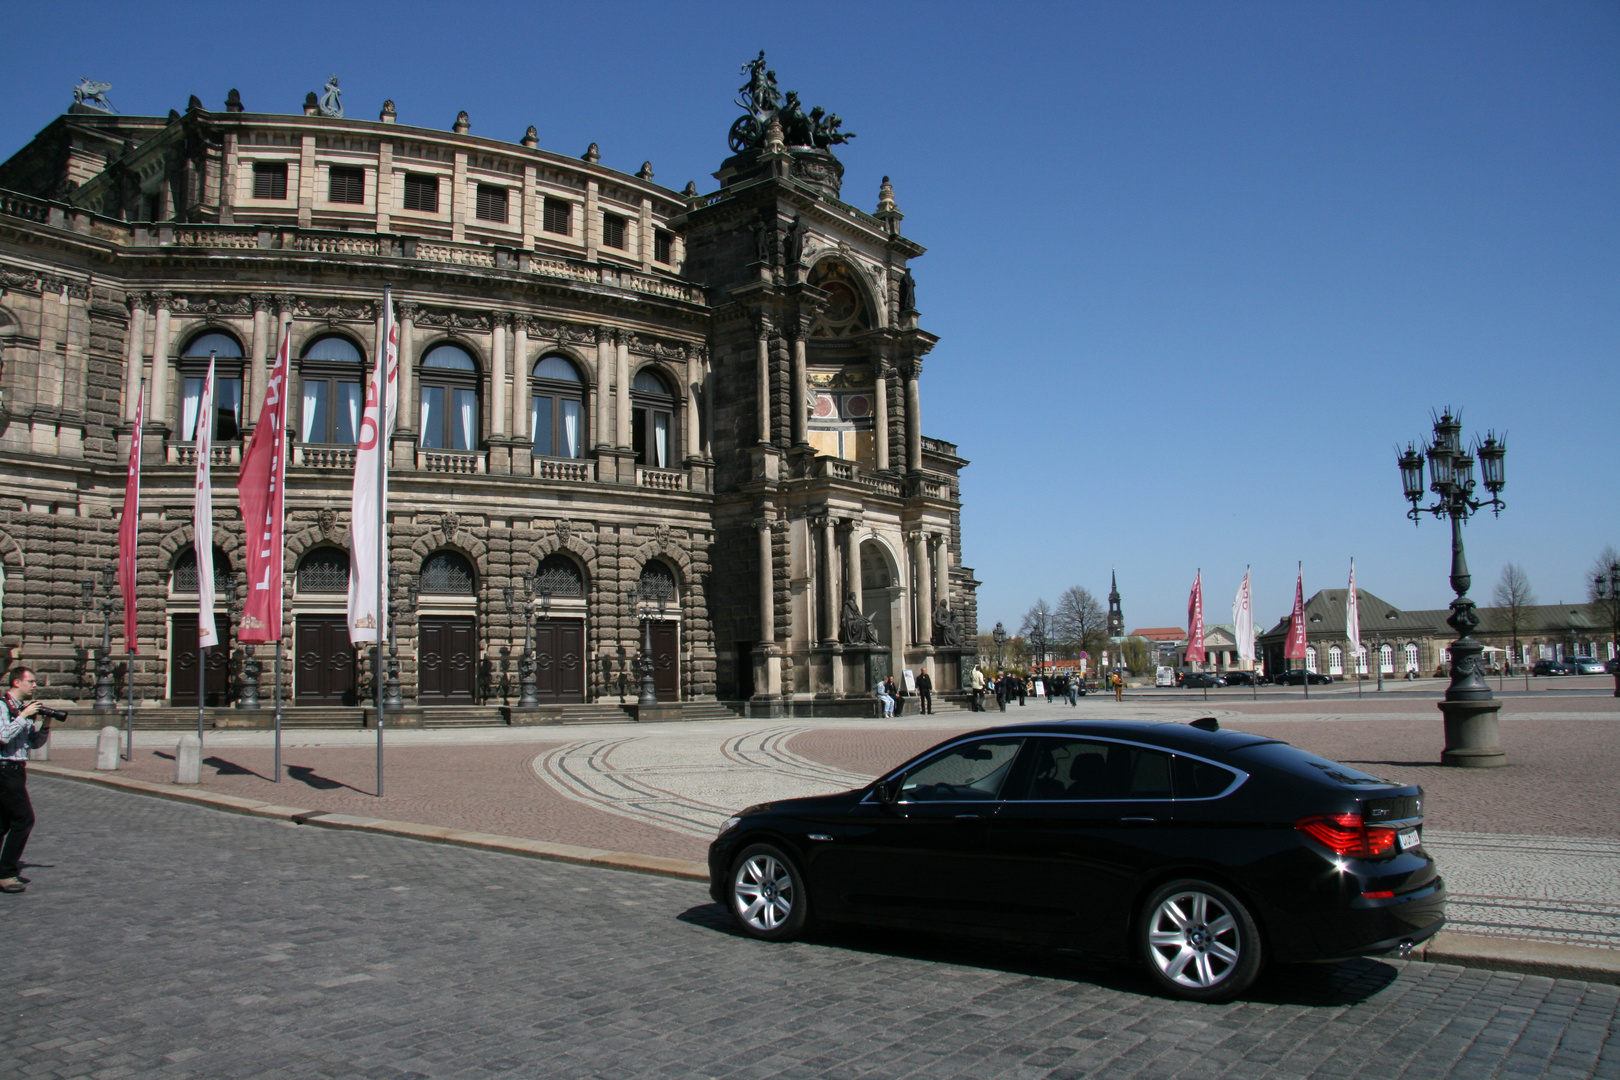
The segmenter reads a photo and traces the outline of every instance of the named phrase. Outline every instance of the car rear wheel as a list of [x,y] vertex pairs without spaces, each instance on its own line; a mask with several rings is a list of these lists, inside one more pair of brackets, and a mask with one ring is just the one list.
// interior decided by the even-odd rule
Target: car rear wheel
[[1244,904],[1221,887],[1197,880],[1182,880],[1169,883],[1155,891],[1144,904],[1139,933],[1141,948],[1154,981],[1167,993],[1185,999],[1209,1002],[1229,1001],[1252,984],[1261,967],[1261,946],[1257,926]]
[[790,940],[803,931],[807,919],[808,905],[803,876],[793,861],[779,848],[771,844],[755,844],[743,850],[733,862],[729,879],[729,907],[739,929],[746,935],[764,940],[781,941]]

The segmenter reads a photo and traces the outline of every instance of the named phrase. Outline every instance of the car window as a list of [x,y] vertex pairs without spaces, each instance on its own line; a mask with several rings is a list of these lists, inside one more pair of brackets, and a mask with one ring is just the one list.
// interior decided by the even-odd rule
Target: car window
[[1018,798],[1037,801],[1068,800],[1164,799],[1171,798],[1171,758],[1169,754],[1141,747],[1083,739],[1041,738],[1032,747],[1033,761],[1027,786]]
[[1256,744],[1240,748],[1240,753],[1251,755],[1274,767],[1285,769],[1295,774],[1322,778],[1343,786],[1393,786],[1391,781],[1365,773],[1348,765],[1315,756],[1281,741]]
[[1177,754],[1173,760],[1173,775],[1175,796],[1177,800],[1211,798],[1219,795],[1227,789],[1235,778],[1235,774],[1223,768],[1203,761]]
[[900,800],[916,802],[959,801],[984,801],[997,799],[1022,742],[1020,738],[999,738],[960,744],[916,766],[906,774],[901,783]]

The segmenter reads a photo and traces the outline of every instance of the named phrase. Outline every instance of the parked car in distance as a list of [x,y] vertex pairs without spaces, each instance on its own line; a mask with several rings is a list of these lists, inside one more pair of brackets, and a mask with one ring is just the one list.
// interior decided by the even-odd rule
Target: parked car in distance
[[1576,675],[1576,669],[1574,665],[1566,661],[1545,659],[1536,662],[1531,669],[1533,676]]
[[1241,670],[1228,670],[1224,675],[1228,686],[1252,686],[1257,684],[1254,672]]
[[1085,720],[1011,725],[954,736],[853,792],[759,803],[726,820],[709,849],[710,893],[747,937],[788,941],[823,921],[977,936],[1136,958],[1166,994],[1199,1001],[1224,1001],[1240,995],[1267,963],[1321,961],[1407,950],[1443,926],[1446,886],[1422,843],[1423,789],[1382,779],[1259,734],[1220,730],[1213,717],[1188,724]]
[[[1301,686],[1305,684],[1307,673],[1304,669],[1296,669],[1277,673],[1273,678],[1274,685],[1282,685]],[[1331,684],[1334,680],[1332,676],[1324,673],[1314,672],[1309,672],[1308,677],[1311,685]]]
[[1578,657],[1570,662],[1575,669],[1575,674],[1603,674],[1607,671],[1605,663],[1595,657]]
[[1184,688],[1204,688],[1219,687],[1225,685],[1225,679],[1217,673],[1205,672],[1181,672],[1177,683]]

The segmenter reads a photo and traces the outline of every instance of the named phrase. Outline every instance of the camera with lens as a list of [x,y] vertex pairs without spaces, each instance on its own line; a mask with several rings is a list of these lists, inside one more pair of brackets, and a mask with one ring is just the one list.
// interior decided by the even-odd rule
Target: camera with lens
[[62,722],[66,720],[68,714],[62,710],[55,709],[40,705],[36,711],[39,716],[54,722]]

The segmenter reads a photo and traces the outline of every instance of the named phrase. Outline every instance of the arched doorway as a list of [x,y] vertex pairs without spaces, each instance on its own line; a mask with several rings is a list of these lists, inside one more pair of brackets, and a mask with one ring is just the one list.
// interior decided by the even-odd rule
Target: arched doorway
[[295,656],[294,701],[299,706],[352,706],[358,703],[356,653],[349,639],[346,611],[350,564],[348,551],[333,547],[318,547],[303,555],[295,576]]
[[[169,699],[172,706],[197,706],[199,690],[198,667],[199,662],[198,567],[194,548],[188,546],[173,563],[169,585],[170,631]],[[204,704],[214,708],[230,703],[230,644],[232,637],[229,613],[226,609],[232,588],[230,559],[215,545],[212,556],[215,586],[215,623],[219,644],[209,648],[204,677]]]
[[535,573],[535,611],[533,639],[537,701],[541,704],[582,703],[585,699],[585,580],[583,572],[573,560],[563,554],[552,554],[541,561]]
[[476,578],[472,564],[463,556],[453,551],[438,551],[425,558],[420,575],[418,633],[418,701],[424,705],[473,704],[476,700],[477,667]]
[[883,649],[871,655],[870,681],[874,683],[892,674],[892,647],[895,636],[894,625],[900,591],[894,565],[883,545],[874,539],[862,541],[860,548],[861,610],[871,624],[878,643]]
[[656,613],[645,628],[637,627],[640,635],[637,648],[645,648],[650,638],[655,693],[660,702],[680,701],[680,671],[679,654],[680,642],[679,597],[675,572],[663,562],[649,561],[643,568],[637,587],[637,598],[643,606]]

